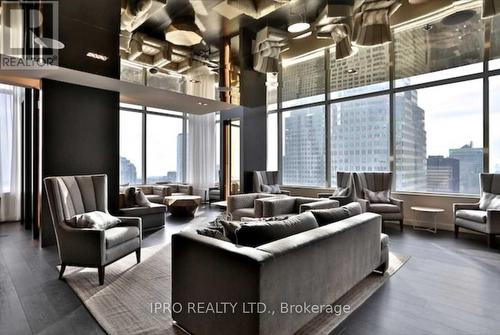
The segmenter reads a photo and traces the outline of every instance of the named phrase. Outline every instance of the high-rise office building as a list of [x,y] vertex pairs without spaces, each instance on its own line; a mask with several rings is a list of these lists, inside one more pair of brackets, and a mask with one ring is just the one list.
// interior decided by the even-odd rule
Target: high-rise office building
[[325,165],[326,161],[325,152],[325,135],[324,114],[318,108],[313,107],[308,109],[298,110],[284,116],[284,123],[283,180],[285,184],[294,185],[320,185],[324,184],[325,178]]
[[137,170],[135,165],[128,159],[124,157],[120,157],[120,184],[136,184],[137,182]]
[[458,149],[449,149],[449,157],[456,159],[460,162],[460,193],[467,194],[479,194],[480,190],[479,181],[479,175],[483,170],[483,152],[482,148],[474,148],[472,142]]
[[459,160],[451,158],[446,158],[443,156],[429,156],[427,160],[427,192],[446,193],[458,193],[460,190],[460,164]]

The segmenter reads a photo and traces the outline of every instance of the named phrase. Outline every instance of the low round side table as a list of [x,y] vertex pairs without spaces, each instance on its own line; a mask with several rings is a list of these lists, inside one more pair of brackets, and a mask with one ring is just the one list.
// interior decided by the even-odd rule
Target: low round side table
[[419,226],[413,225],[413,229],[416,230],[422,230],[431,232],[435,234],[437,233],[437,216],[440,214],[445,212],[445,210],[440,208],[422,207],[415,206],[410,208],[415,212],[415,223],[425,223],[425,221],[419,220],[418,219],[418,214],[426,214],[431,215],[433,219],[432,224],[433,222],[433,227]]

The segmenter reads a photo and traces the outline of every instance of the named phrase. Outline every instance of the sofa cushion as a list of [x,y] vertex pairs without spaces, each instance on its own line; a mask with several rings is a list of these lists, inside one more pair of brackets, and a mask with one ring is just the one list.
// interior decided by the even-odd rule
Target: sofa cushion
[[153,187],[151,186],[143,185],[142,184],[139,188],[143,190],[144,194],[149,195],[153,194]]
[[354,202],[347,205],[338,208],[311,210],[311,212],[314,216],[319,226],[323,226],[332,223],[340,221],[346,219],[355,215],[359,215],[362,212],[360,204],[356,202]]
[[124,191],[124,195],[125,195],[124,199],[124,203],[123,206],[126,207],[132,207],[136,205],[135,199],[136,189],[135,187],[127,187]]
[[479,208],[484,211],[486,211],[489,209],[493,209],[500,210],[500,195],[490,193],[486,192],[483,192],[481,196]]
[[364,191],[364,195],[365,199],[369,201],[371,203],[390,203],[390,192],[391,191],[387,190],[376,192],[374,192],[370,190],[365,188]]
[[152,194],[150,195],[145,195],[148,200],[148,201],[153,202],[159,204],[163,204],[164,200],[164,197],[159,195]]
[[371,212],[382,214],[380,213],[398,213],[401,211],[400,210],[399,206],[393,204],[383,203],[370,203],[369,207]]
[[242,218],[243,217],[255,217],[255,209],[253,208],[241,208],[232,212],[233,219],[238,220]]
[[197,233],[200,235],[209,237],[228,242],[233,242],[223,234],[225,233],[215,228],[213,228],[207,227],[209,228],[196,229]]
[[137,206],[128,208],[124,208],[120,209],[121,213],[127,216],[140,216],[145,215],[162,213],[166,213],[166,207],[167,206],[158,204],[152,203],[150,207],[139,207]]
[[70,226],[76,228],[89,228],[102,230],[110,228],[116,225],[121,222],[121,220],[107,213],[98,211],[88,212],[90,213],[79,214],[74,216],[65,222]]
[[306,212],[282,221],[272,221],[250,222],[242,225],[236,231],[237,244],[251,247],[255,247],[293,235],[309,230],[317,228],[318,224],[313,214],[309,212]]
[[237,242],[236,231],[241,227],[241,223],[236,221],[225,220],[221,220],[218,222],[222,225],[223,229],[223,235],[232,242],[235,243]]
[[139,229],[136,227],[115,227],[106,230],[105,233],[106,248],[109,249],[121,244],[134,238],[139,237]]
[[479,223],[486,223],[487,221],[487,213],[486,211],[476,210],[458,210],[456,213],[456,217],[463,219],[468,220]]

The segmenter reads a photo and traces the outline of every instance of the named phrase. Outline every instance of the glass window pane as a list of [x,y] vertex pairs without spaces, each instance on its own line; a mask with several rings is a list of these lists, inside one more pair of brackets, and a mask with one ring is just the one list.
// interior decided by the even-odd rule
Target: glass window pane
[[390,157],[390,118],[389,95],[383,95],[375,97],[338,103],[331,105],[331,133],[332,185],[336,185],[336,172],[341,171],[390,171]]
[[283,113],[283,184],[288,185],[319,186],[325,186],[325,165],[326,161],[325,140],[325,113],[324,106],[317,106],[315,107],[303,108]]
[[278,113],[270,113],[267,117],[267,171],[278,171]]
[[144,71],[145,71],[142,67],[131,64],[122,60],[121,63],[121,67],[120,80],[128,82],[137,84],[144,85]]
[[183,181],[183,143],[184,139],[183,128],[183,119],[157,115],[148,114],[147,117],[147,131],[146,135],[147,141],[147,183],[152,183],[170,181]]
[[399,191],[448,193],[479,194],[479,175],[483,170],[483,125],[482,80],[463,82],[398,93],[395,98],[396,125],[396,169],[397,177],[396,188]]
[[315,102],[324,101],[325,97],[325,78],[324,63],[325,59],[323,50],[303,57],[290,60],[283,61],[283,73],[282,77],[283,85],[282,95],[283,105],[284,108]]
[[150,107],[147,107],[147,111],[152,112],[167,114],[179,116],[183,116],[185,114],[182,112],[180,112],[163,109]]
[[491,54],[490,58],[491,60],[489,65],[489,69],[492,70],[500,69],[500,16],[496,16],[492,18],[491,39]]
[[122,111],[120,113],[120,185],[131,184],[140,184],[142,180],[142,113]]
[[500,76],[497,76],[490,78],[490,117],[489,121],[490,125],[490,129],[489,133],[490,137],[490,173],[500,173],[500,132],[496,130],[500,122],[500,95],[496,94],[500,91]]
[[330,77],[331,89],[331,98],[337,98],[373,92],[388,89],[389,87],[389,45],[386,44],[374,47],[360,47],[357,53],[350,57],[339,60],[335,60],[335,51],[331,49],[330,57],[331,79]]
[[483,66],[484,42],[484,24],[481,18],[481,8],[471,10],[471,18],[458,24],[452,24],[442,20],[430,22],[426,26],[423,22],[421,26],[402,30],[396,29],[394,34],[396,86],[400,87],[481,72]]

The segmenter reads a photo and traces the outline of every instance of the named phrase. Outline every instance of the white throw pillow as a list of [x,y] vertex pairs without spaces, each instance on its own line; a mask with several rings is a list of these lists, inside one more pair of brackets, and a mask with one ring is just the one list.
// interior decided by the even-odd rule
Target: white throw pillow
[[262,188],[262,192],[266,193],[275,194],[279,194],[281,193],[280,186],[278,185],[262,185],[261,188]]
[[480,204],[479,206],[481,210],[485,211],[491,209],[493,209],[500,210],[500,195],[498,195],[486,192],[483,192],[483,193],[480,200]]
[[76,228],[91,228],[100,230],[104,230],[112,227],[120,223],[121,220],[107,213],[99,211],[92,212],[76,215],[65,222],[70,226]]
[[151,207],[152,205],[151,203],[145,195],[142,189],[137,189],[136,193],[135,194],[135,202],[138,206],[145,207]]
[[389,190],[374,192],[368,189],[364,189],[364,195],[366,200],[367,200],[371,203],[390,203],[390,194]]

